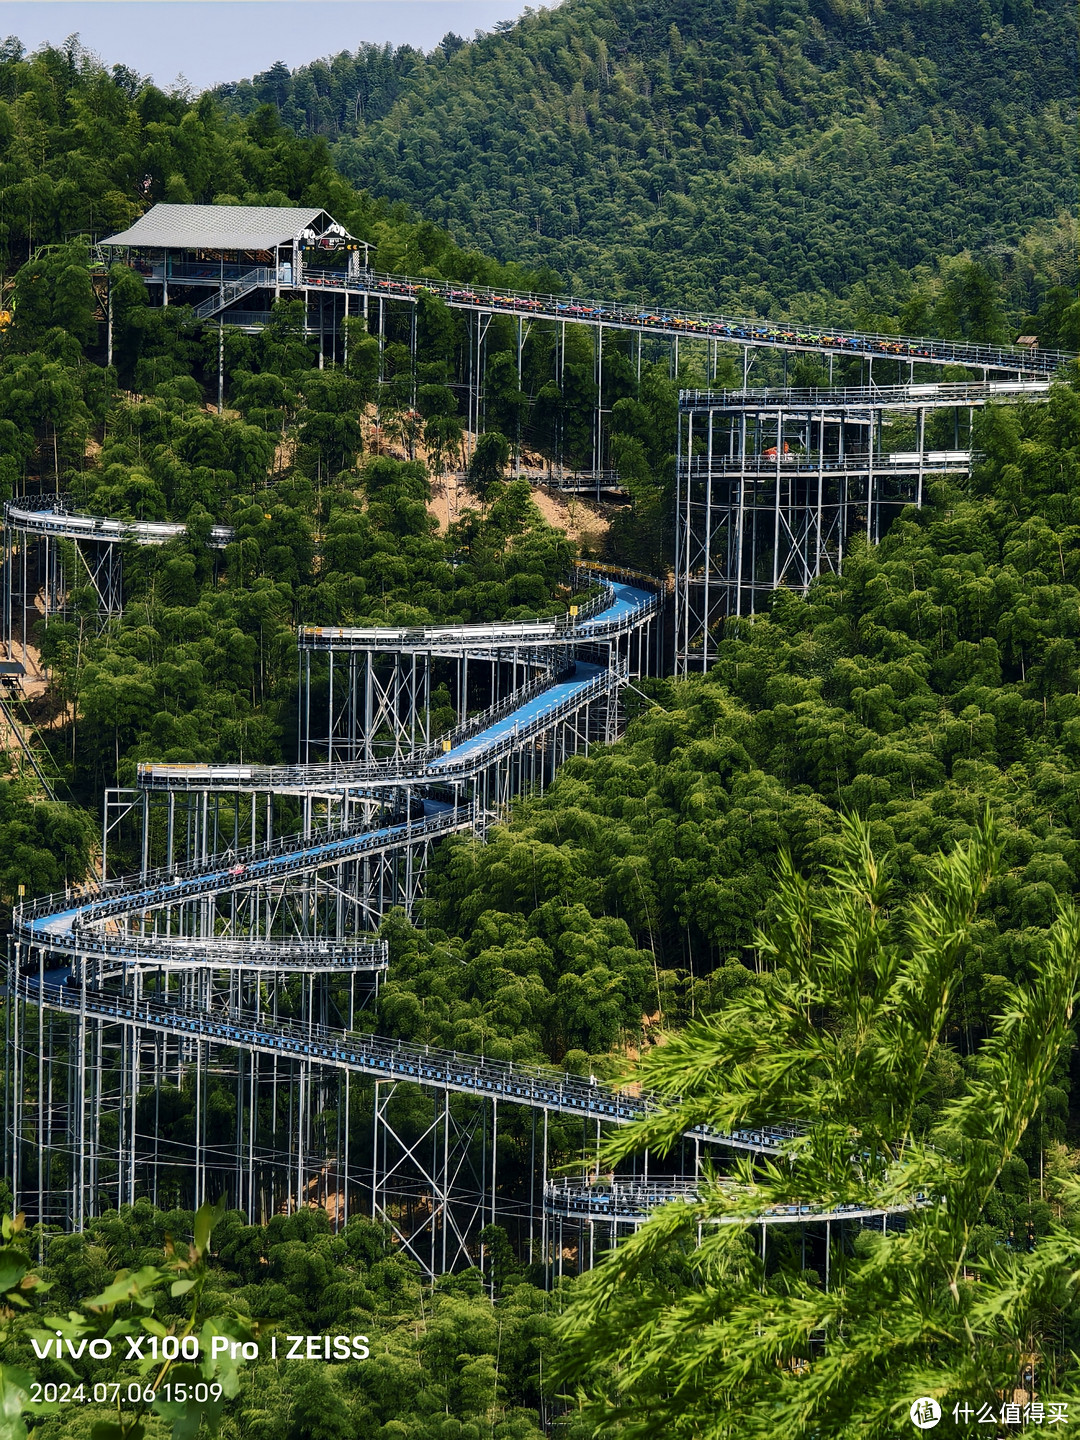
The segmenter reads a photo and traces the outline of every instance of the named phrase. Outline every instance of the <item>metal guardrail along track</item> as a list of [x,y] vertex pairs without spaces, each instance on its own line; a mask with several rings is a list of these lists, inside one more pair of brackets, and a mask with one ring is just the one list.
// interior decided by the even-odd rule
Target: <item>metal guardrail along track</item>
[[[197,861],[102,883],[80,893],[62,892],[19,905],[13,918],[16,937],[38,955],[83,956],[149,971],[183,963],[212,964],[213,940],[113,934],[106,927],[120,917],[168,909],[188,901],[287,878],[372,853],[430,840],[477,825],[475,807],[426,801],[424,816],[357,830],[281,840],[221,854],[211,862]],[[24,971],[17,984],[24,999],[58,1009],[160,1029],[236,1047],[303,1056],[318,1062],[466,1093],[489,1094],[528,1104],[626,1122],[644,1113],[645,1104],[568,1075],[551,1078],[491,1060],[402,1045],[375,1037],[357,1037],[233,1017],[227,1020],[144,999],[130,1004],[121,996],[92,992],[76,981],[69,960],[62,969],[48,968],[49,981]],[[448,751],[427,746],[412,764],[418,779],[430,785],[458,777],[524,745],[567,712],[624,684],[625,668],[582,666],[584,673],[559,683],[530,686],[483,718],[487,728],[464,725]],[[653,615],[657,604],[656,592],[627,586],[618,572],[605,573],[603,595],[584,607],[573,635],[601,633],[606,621],[620,629]],[[320,955],[317,941],[308,955],[292,958],[327,970],[356,963],[362,950],[369,969],[385,964],[385,946],[340,947],[335,957]],[[274,956],[274,943],[223,939],[220,951],[222,963],[265,967]],[[321,787],[339,766],[296,767],[293,777],[299,785]],[[206,767],[210,784],[230,784],[246,767]],[[251,783],[264,786],[281,767],[249,767]],[[730,1142],[751,1149],[773,1144],[767,1136],[747,1134]],[[160,767],[172,786],[189,767]],[[388,768],[366,767],[366,773],[385,780]]]
[[[638,1123],[661,1109],[660,1096],[620,1091],[590,1078],[450,1051],[237,1010],[194,1009],[156,991],[162,975],[178,968],[343,972],[386,969],[386,944],[122,934],[109,928],[121,917],[171,910],[191,900],[285,879],[365,855],[433,839],[476,825],[475,807],[426,801],[424,815],[366,828],[285,839],[90,887],[41,898],[16,907],[13,930],[27,957],[9,982],[21,1001],[66,1015],[251,1053],[278,1056],[388,1082],[506,1102],[565,1116],[622,1125]],[[552,671],[482,717],[484,725],[463,725],[444,754],[429,746],[404,763],[414,784],[461,777],[524,744],[566,710],[623,685],[626,671],[616,664],[562,680]],[[174,786],[199,768],[208,786],[268,788],[287,778],[298,790],[324,791],[334,772],[357,770],[385,781],[395,767],[297,766],[293,767],[145,767],[143,783]],[[656,591],[630,585],[633,575],[597,571],[604,591],[559,638],[570,645],[624,632],[655,613]],[[686,1132],[693,1141],[751,1154],[776,1155],[801,1132],[796,1126],[775,1123],[726,1131],[700,1124]],[[544,1206],[552,1216],[605,1218],[601,1202],[548,1188]],[[142,993],[108,993],[87,983],[87,961],[103,979],[111,965],[142,978]],[[430,643],[434,636],[403,633],[373,644]],[[780,1213],[760,1216],[761,1222],[794,1218]],[[467,644],[469,627],[461,627],[457,638]],[[400,762],[392,778],[407,778]]]
[[[267,1017],[218,1016],[143,999],[136,1001],[83,989],[75,983],[40,983],[36,975],[21,975],[17,986],[25,1001],[68,1013],[204,1039],[219,1045],[293,1057],[383,1080],[405,1081],[429,1088],[498,1099],[568,1115],[584,1116],[621,1124],[634,1123],[658,1110],[659,1100],[647,1095],[631,1096],[567,1073],[549,1073],[491,1059],[367,1035],[357,1035],[271,1022]],[[703,1125],[686,1132],[690,1138],[753,1153],[777,1154],[781,1146],[799,1133],[795,1126],[778,1125],[723,1132]]]
[[297,293],[328,293],[416,303],[421,295],[435,295],[453,309],[627,330],[672,339],[703,339],[740,346],[962,366],[1034,376],[1049,376],[1077,357],[1070,353],[1024,345],[993,345],[928,337],[901,336],[698,311],[676,306],[579,296],[559,296],[363,269],[356,273],[304,265],[295,271],[291,265],[244,270],[240,265],[150,263],[140,272],[146,283],[213,287],[218,290],[193,308],[192,319],[216,319],[258,329],[270,320],[267,309],[229,312],[228,306],[254,290]]
[[[160,545],[185,534],[188,528],[184,522],[137,520],[96,516],[71,509],[72,501],[63,495],[11,499],[4,504],[4,522],[9,528],[26,533],[76,541],[92,541],[104,543],[134,542],[141,545]],[[218,525],[211,528],[208,542],[211,548],[223,548],[232,540],[234,532],[231,526]]]
[[563,297],[370,271],[352,277],[344,272],[309,269],[286,283],[281,273],[277,285],[293,290],[326,291],[415,303],[422,294],[435,295],[451,308],[620,329],[672,339],[705,339],[747,347],[953,365],[1033,376],[1051,376],[1075,357],[1071,353],[1011,345],[993,345],[772,322],[752,317],[731,317],[668,306],[651,306],[576,296]]
[[[651,1180],[622,1177],[608,1181],[571,1180],[550,1182],[545,1186],[545,1207],[551,1213],[569,1219],[634,1225],[644,1220],[660,1205],[700,1200],[704,1186],[692,1178],[659,1176]],[[754,1215],[751,1224],[806,1224],[814,1222],[879,1221],[891,1215],[907,1214],[912,1206],[876,1206],[853,1202],[831,1207],[800,1201],[770,1206]],[[733,1213],[713,1217],[710,1223],[720,1224],[746,1223],[746,1214]],[[721,1182],[722,1187],[745,1197],[749,1191],[732,1183],[729,1187]],[[925,1204],[925,1196],[917,1195],[914,1206]]]

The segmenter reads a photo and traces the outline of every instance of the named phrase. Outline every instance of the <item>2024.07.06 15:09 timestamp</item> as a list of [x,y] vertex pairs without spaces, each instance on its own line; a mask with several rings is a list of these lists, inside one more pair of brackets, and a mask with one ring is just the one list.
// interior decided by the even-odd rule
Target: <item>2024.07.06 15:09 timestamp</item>
[[152,1385],[133,1382],[121,1382],[86,1384],[49,1383],[43,1384],[35,1382],[31,1387],[30,1404],[51,1404],[82,1403],[115,1405],[125,1403],[130,1405],[151,1404],[157,1399],[170,1403],[219,1401],[224,1391],[218,1383],[166,1382],[156,1389]]

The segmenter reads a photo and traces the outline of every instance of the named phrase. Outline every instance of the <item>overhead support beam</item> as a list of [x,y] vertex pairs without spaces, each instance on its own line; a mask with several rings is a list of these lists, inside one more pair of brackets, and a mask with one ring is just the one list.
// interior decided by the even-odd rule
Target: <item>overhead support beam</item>
[[[680,395],[675,530],[676,672],[706,671],[715,659],[723,621],[760,614],[774,591],[783,587],[804,594],[820,575],[841,573],[850,538],[857,533],[876,544],[906,504],[923,505],[927,475],[969,475],[977,457],[971,449],[972,413],[987,404],[1047,398],[1049,381],[1002,381],[986,383],[931,383],[855,389],[688,391]],[[953,449],[925,449],[927,411],[951,411],[956,418]],[[888,417],[911,415],[918,448],[901,450],[886,431]],[[966,448],[959,447],[960,414],[966,415]]]

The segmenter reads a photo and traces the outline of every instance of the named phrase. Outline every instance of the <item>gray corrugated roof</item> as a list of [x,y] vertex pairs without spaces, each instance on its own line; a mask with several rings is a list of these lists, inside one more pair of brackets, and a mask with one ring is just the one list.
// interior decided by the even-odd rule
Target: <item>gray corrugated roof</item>
[[128,229],[107,238],[101,244],[180,248],[268,250],[278,244],[290,241],[324,212],[318,208],[165,204],[158,203]]

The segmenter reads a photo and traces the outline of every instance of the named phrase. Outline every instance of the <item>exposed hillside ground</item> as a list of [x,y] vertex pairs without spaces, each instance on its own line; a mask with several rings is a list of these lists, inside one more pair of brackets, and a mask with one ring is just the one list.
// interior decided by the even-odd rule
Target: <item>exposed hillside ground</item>
[[[968,251],[1008,282],[1014,311],[1035,311],[1045,285],[1069,282],[1075,253],[1065,215],[1075,210],[1074,126],[1077,41],[1074,7],[1061,0],[998,0],[853,4],[850,0],[665,0],[653,6],[617,0],[571,0],[468,44],[449,36],[433,54],[369,47],[289,72],[284,65],[226,90],[227,103],[243,112],[269,100],[290,126],[332,138],[335,158],[350,179],[382,196],[407,202],[466,242],[510,260],[554,267],[570,287],[835,320],[840,296],[844,315],[899,318],[913,269]],[[404,253],[380,253],[380,262],[417,270],[430,258],[422,226]]]

